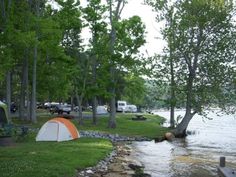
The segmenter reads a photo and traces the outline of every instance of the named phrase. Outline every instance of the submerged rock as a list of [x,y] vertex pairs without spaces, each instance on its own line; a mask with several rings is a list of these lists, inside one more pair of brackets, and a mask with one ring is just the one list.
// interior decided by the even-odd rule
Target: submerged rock
[[168,133],[165,133],[165,136],[166,140],[171,141],[175,138],[174,134],[170,132],[166,132]]

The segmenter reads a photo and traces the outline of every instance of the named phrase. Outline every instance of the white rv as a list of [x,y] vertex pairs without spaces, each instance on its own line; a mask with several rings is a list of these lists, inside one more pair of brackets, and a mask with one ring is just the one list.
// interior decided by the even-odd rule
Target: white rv
[[135,105],[131,105],[129,104],[125,101],[117,101],[117,111],[120,112],[137,112],[137,107]]

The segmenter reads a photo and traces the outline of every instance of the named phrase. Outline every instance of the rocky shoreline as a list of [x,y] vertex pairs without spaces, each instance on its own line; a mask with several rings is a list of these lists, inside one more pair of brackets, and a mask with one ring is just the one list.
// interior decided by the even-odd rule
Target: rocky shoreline
[[136,177],[134,176],[141,177],[147,177],[151,176],[151,175],[143,173],[144,165],[142,164],[133,157],[130,156],[132,149],[130,145],[133,141],[149,141],[151,140],[147,138],[133,137],[128,137],[117,135],[119,134],[113,135],[99,132],[91,131],[80,131],[80,137],[84,137],[101,138],[109,139],[113,144],[114,146],[114,150],[104,159],[100,161],[97,165],[93,167],[89,167],[77,173],[77,177]]
[[81,137],[85,137],[96,138],[100,138],[107,139],[113,142],[128,141],[151,141],[151,139],[144,137],[129,137],[116,134],[115,135],[106,133],[104,133],[96,131],[81,131],[79,132],[80,136]]

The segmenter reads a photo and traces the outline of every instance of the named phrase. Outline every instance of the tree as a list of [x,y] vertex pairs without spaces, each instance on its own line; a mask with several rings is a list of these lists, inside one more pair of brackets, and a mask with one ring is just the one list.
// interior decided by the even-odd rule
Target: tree
[[175,55],[179,60],[173,60],[175,68],[177,85],[175,90],[179,90],[178,96],[184,99],[186,108],[184,117],[173,132],[174,132],[177,137],[185,136],[187,127],[193,116],[197,113],[204,113],[204,106],[210,106],[216,103],[219,107],[224,108],[231,94],[228,89],[233,83],[234,70],[232,65],[234,53],[233,47],[234,43],[232,39],[235,34],[232,18],[233,5],[231,1],[213,1],[194,0],[190,1],[186,0],[176,1],[175,14],[176,23],[175,28],[175,36],[174,41],[175,45]]
[[[10,115],[11,96],[11,67],[12,65],[10,61],[12,53],[12,50],[7,48],[10,46],[11,40],[10,42],[9,31],[13,30],[10,28],[11,24],[10,16],[11,12],[11,5],[12,5],[10,0],[8,1],[3,0],[0,4],[1,11],[1,15],[0,22],[2,24],[0,28],[1,35],[0,52],[0,62],[2,62],[2,68],[0,67],[4,71],[5,69],[6,75],[6,100],[8,107],[8,115]],[[0,78],[1,80],[1,76]]]
[[[159,22],[164,21],[165,25],[165,26],[161,31],[164,40],[166,40],[167,44],[163,52],[164,54],[156,56],[157,60],[162,60],[160,65],[156,64],[154,65],[158,65],[157,73],[158,72],[163,72],[162,74],[158,73],[157,74],[157,79],[159,76],[159,82],[163,82],[163,80],[168,79],[169,81],[169,89],[170,95],[168,98],[167,102],[169,103],[170,109],[170,127],[174,128],[175,124],[174,115],[174,111],[177,103],[176,96],[176,89],[175,72],[174,67],[175,69],[175,64],[174,60],[177,60],[177,57],[175,55],[175,50],[176,46],[175,41],[175,28],[177,21],[176,17],[175,16],[175,10],[176,2],[168,1],[170,2],[164,1],[157,1],[155,2],[151,0],[147,0],[147,3],[153,6],[156,11],[158,11],[156,19]],[[163,69],[163,62],[166,67],[168,64],[169,68],[167,69]]]
[[71,86],[74,91],[77,101],[79,108],[79,123],[83,125],[82,104],[83,100],[86,93],[86,89],[88,76],[88,66],[89,66],[87,54],[82,50],[80,33],[82,29],[82,25],[80,5],[79,1],[75,0],[69,0],[65,2],[62,0],[55,0],[61,6],[60,10],[56,14],[56,18],[60,25],[63,30],[63,35],[62,44],[64,48],[66,53],[71,59],[69,67],[70,78],[72,82],[71,81]]
[[108,127],[112,128],[116,127],[115,115],[116,111],[116,97],[115,99],[117,84],[117,80],[120,76],[119,72],[125,70],[130,69],[137,61],[133,55],[138,53],[138,48],[145,43],[144,37],[144,33],[145,27],[141,21],[140,17],[136,16],[129,18],[131,19],[120,20],[120,15],[124,7],[126,2],[123,0],[118,0],[115,6],[115,10],[113,12],[113,4],[111,0],[108,0],[107,2],[109,6],[110,20],[111,29],[110,32],[109,61],[110,81],[110,116],[108,124]]
[[106,5],[101,4],[101,0],[90,0],[88,4],[83,10],[84,16],[87,22],[87,26],[88,26],[92,34],[92,37],[90,41],[90,51],[91,69],[92,70],[91,77],[91,84],[89,84],[88,92],[89,92],[92,97],[92,104],[93,120],[93,124],[97,125],[97,97],[103,93],[104,91],[101,89],[104,87],[99,87],[99,81],[98,74],[98,70],[101,70],[102,61],[103,59],[106,55],[106,46],[107,26],[105,20],[105,13],[107,9]]
[[58,100],[61,102],[67,99],[68,97],[70,86],[70,81],[68,75],[69,62],[71,58],[65,54],[64,48],[60,45],[63,37],[62,34],[64,32],[59,23],[55,18],[56,15],[50,6],[47,6],[44,12],[44,15],[40,23],[40,31],[39,29],[40,37],[40,43],[39,47],[41,55],[40,59],[38,62],[38,66],[37,88],[38,86],[37,92],[37,96],[40,101],[44,101],[46,100],[51,101]]
[[115,118],[116,108],[115,103],[116,105],[115,94],[116,90],[115,89],[115,67],[114,56],[115,52],[114,50],[116,39],[117,39],[116,34],[116,30],[115,26],[118,21],[120,20],[120,16],[124,7],[125,3],[125,0],[118,0],[116,5],[115,6],[115,10],[113,10],[114,1],[110,0],[107,0],[107,3],[109,7],[109,18],[111,27],[110,36],[109,56],[110,58],[110,69],[109,67],[110,75],[110,79],[111,83],[110,88],[110,115],[108,125],[109,128],[114,128],[116,127],[116,123]]

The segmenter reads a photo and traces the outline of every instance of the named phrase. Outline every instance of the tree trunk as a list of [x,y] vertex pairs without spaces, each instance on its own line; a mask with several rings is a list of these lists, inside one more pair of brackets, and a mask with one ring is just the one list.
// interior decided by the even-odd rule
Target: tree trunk
[[190,73],[188,77],[187,89],[187,93],[186,108],[186,112],[184,117],[180,123],[181,124],[178,124],[176,128],[173,132],[174,133],[176,137],[185,137],[186,135],[186,130],[188,126],[190,121],[192,118],[196,113],[196,112],[191,113],[192,109],[192,104],[193,88],[194,72],[190,71]]
[[75,93],[75,94],[77,102],[77,104],[79,108],[78,114],[79,118],[79,124],[82,125],[84,124],[83,119],[82,106],[82,102],[83,98],[80,96],[78,94],[77,87]]
[[[97,123],[97,107],[98,103],[97,102],[97,98],[96,93],[93,93],[92,104],[93,121],[93,124],[96,125]],[[92,77],[93,83],[95,88],[97,89],[97,60],[96,56],[93,56],[92,59],[93,59],[92,70]],[[94,39],[95,40],[96,40],[95,36]]]
[[115,118],[116,112],[116,107],[115,103],[116,103],[114,92],[115,94],[115,89],[113,88],[112,90],[114,91],[112,92],[113,94],[110,100],[110,115],[108,125],[109,128],[116,128],[116,122]]
[[108,125],[109,128],[116,128],[116,123],[115,118],[116,114],[115,97],[115,68],[114,68],[112,59],[114,52],[114,47],[116,36],[114,27],[112,27],[112,30],[110,35],[111,39],[110,38],[111,42],[110,46],[111,62],[110,71],[111,83],[110,88],[111,86],[110,93],[112,95],[110,99],[110,113]]
[[20,98],[19,113],[19,119],[24,119],[25,113],[25,109],[24,111],[25,107],[25,89],[26,91],[25,86],[25,60],[24,58],[22,69],[21,85],[20,92]]
[[32,83],[32,91],[31,106],[31,120],[34,124],[35,123],[37,122],[36,113],[36,77],[37,61],[38,53],[37,55],[38,50],[37,45],[38,44],[35,44],[34,51],[34,55],[33,68]]
[[175,106],[173,105],[171,105],[170,110],[170,128],[174,128],[175,126],[175,121],[174,116]]
[[174,75],[173,62],[172,55],[171,57],[171,93],[170,108],[171,108],[170,113],[170,127],[173,128],[175,127],[175,121],[174,114],[176,103],[175,92],[175,88]]
[[186,132],[187,128],[189,124],[189,123],[194,115],[195,114],[188,113],[190,112],[186,110],[186,111],[185,115],[180,124],[177,125],[176,129],[173,130],[173,132],[175,136],[176,137],[181,138],[186,136],[187,135]]
[[169,20],[171,32],[169,36],[168,37],[169,49],[170,65],[171,83],[170,90],[171,88],[171,93],[170,108],[171,106],[170,115],[170,127],[173,128],[175,127],[175,121],[174,114],[176,103],[175,91],[176,87],[175,86],[175,82],[174,77],[175,79],[174,70],[174,61],[173,63],[174,57],[174,44],[175,40],[174,37],[173,20],[173,9],[171,9],[171,11],[169,13],[170,17]]
[[70,100],[71,104],[71,111],[75,110],[74,109],[74,97],[72,93],[71,98],[71,102]]
[[28,50],[25,50],[25,57],[23,62],[22,71],[21,85],[20,98],[19,114],[19,118],[25,120],[27,120],[27,116],[25,106],[28,106],[24,104],[27,102],[25,101],[29,101],[27,100],[26,99],[27,84],[28,74],[28,61],[27,54]]
[[95,96],[93,96],[92,105],[93,120],[93,124],[96,125],[97,125],[97,97]]
[[[111,90],[110,92],[112,96],[111,95],[110,102],[110,115],[108,125],[109,128],[116,128],[116,123],[115,119],[116,113],[116,108],[115,104],[116,100],[115,101],[116,85],[115,70],[113,58],[114,52],[115,43],[116,39],[116,34],[115,23],[119,21],[121,13],[123,9],[122,2],[124,6],[125,1],[123,0],[119,0],[117,1],[117,5],[115,11],[113,11],[112,6],[112,0],[107,0],[109,8],[109,16],[111,28],[110,39],[110,48],[109,50],[111,59],[110,60],[110,68],[111,86]],[[114,12],[114,16],[113,14]]]
[[11,118],[11,110],[10,112],[11,104],[11,73],[12,72],[8,71],[6,77],[6,102],[8,107],[6,108],[8,108],[7,111],[9,118]]
[[[32,90],[31,107],[31,120],[34,124],[35,123],[37,122],[36,111],[36,84],[37,74],[36,76],[37,72],[37,66],[38,50],[38,44],[36,43],[34,47],[34,55],[33,66],[32,83]],[[35,11],[37,18],[38,19],[39,19],[40,13],[40,8],[39,6],[40,2],[38,1],[36,1],[35,6]],[[38,23],[37,21],[35,28],[36,36],[36,40],[38,43],[38,32],[39,28]]]
[[[27,107],[26,116],[26,120],[30,120],[31,114],[30,116],[31,112],[30,110],[31,106],[30,96],[29,81],[29,62],[27,58],[26,63],[26,68],[25,66],[26,70],[25,72],[26,76],[25,74],[26,88],[26,95]],[[28,53],[28,50],[27,51]]]
[[1,8],[0,6],[1,10],[1,16],[4,18],[2,19],[6,19],[6,14],[5,5],[5,1],[3,0],[1,0],[0,4]]

